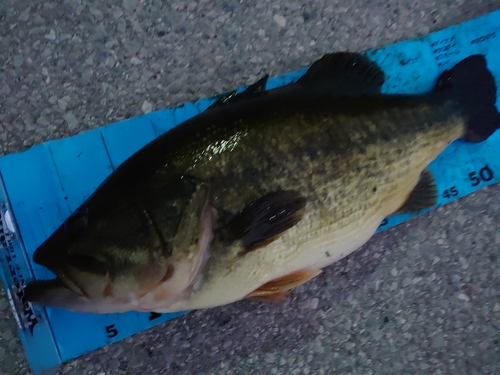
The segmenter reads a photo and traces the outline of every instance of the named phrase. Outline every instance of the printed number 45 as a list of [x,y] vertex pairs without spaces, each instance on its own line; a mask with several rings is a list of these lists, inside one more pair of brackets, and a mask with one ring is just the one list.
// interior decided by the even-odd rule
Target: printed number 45
[[456,187],[454,186],[451,187],[451,188],[444,190],[443,194],[443,198],[448,199],[452,197],[454,197],[458,196],[458,191]]

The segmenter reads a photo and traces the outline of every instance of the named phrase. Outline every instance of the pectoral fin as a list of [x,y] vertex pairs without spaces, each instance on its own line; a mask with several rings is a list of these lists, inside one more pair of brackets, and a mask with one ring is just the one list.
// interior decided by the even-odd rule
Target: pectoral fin
[[248,295],[246,298],[253,299],[257,299],[263,301],[274,301],[286,298],[286,292],[291,289],[296,287],[308,281],[321,273],[321,270],[313,269],[307,269],[303,270],[300,270],[279,278],[269,281]]
[[417,212],[424,209],[429,208],[433,206],[437,203],[438,197],[438,193],[436,184],[433,176],[430,171],[426,169],[422,173],[419,181],[412,192],[410,194],[406,203],[394,214]]
[[251,251],[266,245],[272,242],[278,238],[286,231],[298,223],[301,219],[303,215],[306,200],[294,191],[283,190],[267,194],[253,202],[230,220],[223,229],[223,240],[230,241],[241,240],[246,251]]

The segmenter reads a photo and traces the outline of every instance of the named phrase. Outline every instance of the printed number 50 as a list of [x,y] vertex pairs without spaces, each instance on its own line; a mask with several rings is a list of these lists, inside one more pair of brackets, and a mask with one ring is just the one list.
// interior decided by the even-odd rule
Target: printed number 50
[[469,173],[469,178],[471,182],[472,186],[477,186],[479,185],[481,181],[488,182],[492,180],[494,176],[492,171],[488,165],[487,164],[477,172],[475,171]]

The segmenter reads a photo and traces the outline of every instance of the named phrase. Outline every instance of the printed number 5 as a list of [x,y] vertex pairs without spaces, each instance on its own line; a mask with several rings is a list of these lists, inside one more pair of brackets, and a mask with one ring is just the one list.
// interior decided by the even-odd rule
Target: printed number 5
[[117,336],[118,334],[118,330],[116,329],[114,324],[110,325],[105,327],[105,328],[108,335],[106,336],[109,338],[113,338]]
[[470,181],[472,182],[472,186],[478,186],[480,182],[480,179],[476,176],[476,172],[470,172],[469,175]]

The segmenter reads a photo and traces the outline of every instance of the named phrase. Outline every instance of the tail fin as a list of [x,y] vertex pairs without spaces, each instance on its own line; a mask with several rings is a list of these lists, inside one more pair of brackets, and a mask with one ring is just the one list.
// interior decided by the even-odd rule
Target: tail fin
[[459,102],[459,104],[468,118],[467,129],[463,139],[470,142],[480,142],[486,139],[500,127],[500,114],[495,106],[496,98],[496,87],[494,78],[488,69],[484,56],[480,55],[473,55],[466,58],[449,70],[444,71],[438,79],[435,90],[446,93]]

